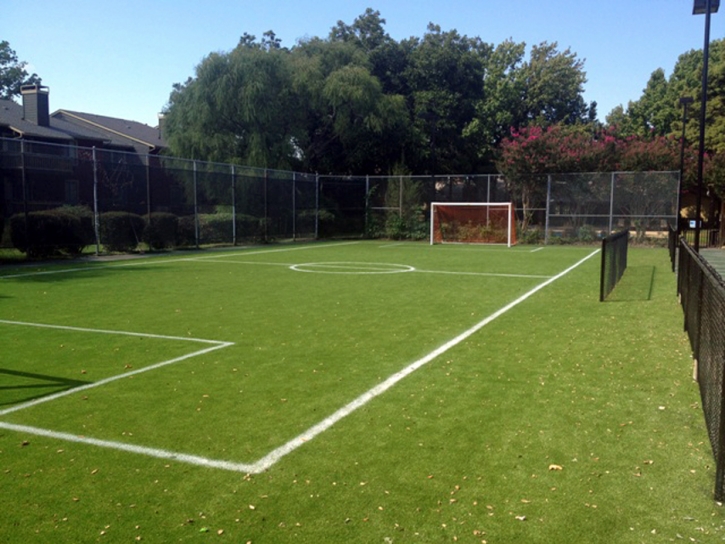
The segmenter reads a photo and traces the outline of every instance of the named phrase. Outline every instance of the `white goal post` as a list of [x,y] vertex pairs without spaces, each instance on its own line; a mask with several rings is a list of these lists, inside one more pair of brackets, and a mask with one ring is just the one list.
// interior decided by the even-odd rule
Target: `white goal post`
[[476,202],[472,203],[450,202],[432,202],[430,212],[430,243],[461,243],[506,244],[509,248],[516,243],[515,210],[513,203],[509,202]]

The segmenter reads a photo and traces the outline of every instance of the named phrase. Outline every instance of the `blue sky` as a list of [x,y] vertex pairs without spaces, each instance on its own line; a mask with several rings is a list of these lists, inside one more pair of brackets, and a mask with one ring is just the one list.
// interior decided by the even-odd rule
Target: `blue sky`
[[[509,38],[530,45],[556,41],[562,51],[568,48],[584,61],[588,80],[584,96],[587,101],[597,100],[599,116],[602,120],[614,107],[639,98],[653,70],[663,67],[668,77],[681,53],[703,47],[705,16],[692,16],[692,0],[334,0],[296,1],[286,0],[101,0],[3,0],[0,40],[7,40],[21,60],[28,62],[30,71],[38,74],[50,89],[50,110],[65,109],[129,119],[155,125],[174,83],[185,81],[208,53],[231,50],[245,31],[260,38],[265,31],[273,30],[287,48],[303,37],[326,36],[339,19],[349,24],[369,7],[379,11],[386,22],[385,29],[395,40],[424,35],[429,22],[496,45]],[[711,40],[725,38],[725,8],[712,16]]]

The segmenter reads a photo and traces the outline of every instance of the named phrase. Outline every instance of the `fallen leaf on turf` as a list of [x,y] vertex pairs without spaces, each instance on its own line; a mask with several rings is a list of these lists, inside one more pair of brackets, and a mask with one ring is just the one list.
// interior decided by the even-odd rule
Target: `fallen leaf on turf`
[[550,464],[548,468],[549,468],[550,471],[559,471],[563,470],[563,467],[559,465],[555,464]]

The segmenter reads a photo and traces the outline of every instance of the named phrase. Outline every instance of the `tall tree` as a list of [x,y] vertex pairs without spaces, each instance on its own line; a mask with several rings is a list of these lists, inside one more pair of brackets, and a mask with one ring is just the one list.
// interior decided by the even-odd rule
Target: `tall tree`
[[303,169],[319,172],[356,174],[376,172],[387,173],[386,165],[401,152],[401,135],[406,123],[405,104],[401,96],[384,94],[380,81],[372,75],[366,54],[353,43],[345,41],[327,41],[312,39],[299,45],[293,52],[295,69],[294,82],[295,95],[304,117],[301,129],[296,136],[300,164]]
[[418,142],[416,147],[422,154],[422,162],[418,163],[416,171],[432,173],[453,173],[473,171],[478,163],[478,151],[472,141],[464,136],[467,126],[475,119],[477,103],[483,99],[483,86],[484,64],[492,48],[479,39],[462,36],[455,30],[443,32],[439,26],[430,24],[422,40],[413,40],[409,66],[405,75],[410,87],[410,100],[415,136]]
[[558,44],[544,42],[532,47],[529,61],[523,65],[522,70],[525,82],[524,97],[524,123],[531,122],[545,126],[562,122],[570,124],[586,121],[589,117],[588,108],[583,98],[583,87],[586,82],[586,75],[583,69],[584,63],[568,48],[562,52],[558,50]]
[[26,68],[28,62],[19,61],[16,52],[10,46],[9,41],[0,41],[0,99],[10,99],[20,96],[20,90],[22,85],[37,84],[41,84],[41,79],[36,73],[28,74]]
[[295,112],[290,95],[292,81],[287,52],[277,47],[273,35],[266,35],[268,41],[259,43],[251,36],[245,34],[236,48],[228,53],[213,53],[207,56],[196,69],[196,77],[174,87],[166,112],[166,134],[173,152],[182,156],[218,161],[241,163],[251,166],[278,168],[289,167],[292,154],[292,137],[297,126]]
[[510,134],[511,128],[517,126],[523,116],[523,104],[521,98],[524,94],[524,80],[521,76],[521,67],[525,53],[525,44],[507,40],[495,47],[485,61],[483,77],[483,97],[476,102],[476,112],[474,117],[464,130],[464,135],[468,140],[474,140],[481,162],[491,164],[495,150],[503,139]]

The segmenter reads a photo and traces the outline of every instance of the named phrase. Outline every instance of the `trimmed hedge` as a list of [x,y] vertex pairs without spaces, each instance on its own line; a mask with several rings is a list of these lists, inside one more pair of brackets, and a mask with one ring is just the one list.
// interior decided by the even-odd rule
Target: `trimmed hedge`
[[[232,221],[232,213],[216,213],[214,214],[199,214],[199,243],[204,244],[214,244],[229,243],[233,242]],[[262,220],[249,215],[237,214],[236,219],[236,229],[237,239],[246,239],[261,240],[263,236]],[[195,219],[193,215],[179,217],[177,242],[179,246],[196,246],[195,231]]]
[[26,218],[24,214],[13,215],[10,219],[10,230],[11,240],[15,248],[32,258],[47,257],[61,253],[76,255],[80,254],[85,246],[93,242],[93,215],[86,207],[64,207],[43,211],[37,211],[28,213],[26,226]]
[[125,212],[106,212],[100,215],[100,234],[101,242],[108,251],[117,252],[130,252],[137,248],[139,242],[143,240],[145,225],[144,219],[141,215]]
[[177,239],[179,227],[179,220],[177,216],[173,214],[165,212],[154,212],[146,216],[146,223],[144,233],[144,241],[148,244],[151,249],[163,249],[175,246]]

